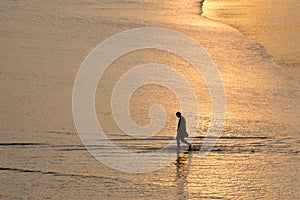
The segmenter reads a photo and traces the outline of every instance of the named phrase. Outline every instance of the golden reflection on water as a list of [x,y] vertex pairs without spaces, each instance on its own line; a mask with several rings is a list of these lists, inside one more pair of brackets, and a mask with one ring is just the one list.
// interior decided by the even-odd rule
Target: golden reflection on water
[[[188,154],[182,154],[178,159],[176,165],[176,181],[178,188],[178,194],[183,199],[198,198],[211,199],[215,199],[244,197],[251,197],[251,193],[260,190],[259,183],[254,180],[251,180],[251,175],[243,174],[243,170],[248,166],[255,163],[250,163],[253,161],[247,161],[247,155],[237,156],[231,155],[226,158],[221,155],[216,155],[200,160],[197,153],[192,153]],[[242,195],[244,192],[249,194]]]
[[297,198],[299,192],[297,189],[297,179],[298,175],[297,158],[291,159],[289,151],[287,151],[289,142],[296,142],[292,139],[277,140],[269,139],[252,139],[248,138],[236,139],[229,139],[221,138],[213,151],[209,153],[206,157],[200,159],[197,152],[190,152],[181,154],[176,161],[173,169],[176,177],[175,181],[176,183],[179,199],[191,199],[195,198],[202,199],[237,199],[242,198],[247,199],[251,198],[266,199],[281,199],[287,196]]

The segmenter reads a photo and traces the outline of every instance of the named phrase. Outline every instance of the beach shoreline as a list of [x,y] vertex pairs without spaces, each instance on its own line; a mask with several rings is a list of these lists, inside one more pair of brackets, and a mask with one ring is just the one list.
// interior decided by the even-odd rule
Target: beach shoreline
[[299,69],[300,65],[299,55],[300,51],[298,36],[299,34],[299,13],[291,11],[299,7],[300,6],[299,2],[293,1],[285,4],[284,2],[276,0],[260,1],[254,1],[248,2],[244,0],[236,1],[210,0],[205,0],[202,9],[203,10],[202,15],[212,19],[229,25],[237,29],[248,38],[257,41],[266,47],[268,53],[272,56],[275,63],[280,66],[282,72],[297,80],[299,83],[300,77]]

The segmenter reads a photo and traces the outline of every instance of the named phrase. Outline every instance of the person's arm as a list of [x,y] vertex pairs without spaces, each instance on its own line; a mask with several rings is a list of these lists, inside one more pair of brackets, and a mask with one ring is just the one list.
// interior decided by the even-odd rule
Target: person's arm
[[178,126],[177,131],[178,132],[180,125],[181,121],[181,117],[178,122]]

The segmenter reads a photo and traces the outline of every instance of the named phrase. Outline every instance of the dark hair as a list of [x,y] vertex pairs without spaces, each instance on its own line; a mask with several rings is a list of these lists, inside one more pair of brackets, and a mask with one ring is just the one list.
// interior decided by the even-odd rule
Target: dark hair
[[176,112],[176,116],[179,117],[181,117],[181,113],[180,112]]

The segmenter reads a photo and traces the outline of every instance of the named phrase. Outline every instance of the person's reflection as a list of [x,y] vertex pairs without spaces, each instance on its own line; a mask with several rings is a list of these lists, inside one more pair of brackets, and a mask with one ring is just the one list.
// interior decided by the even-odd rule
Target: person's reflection
[[178,156],[176,162],[176,171],[177,169],[176,178],[177,176],[176,180],[178,185],[178,193],[179,199],[187,199],[188,195],[188,193],[185,189],[187,182],[187,176],[189,171],[188,167],[189,168],[190,155],[186,153],[185,153]]
[[177,169],[177,177],[179,178],[184,177],[185,169],[187,164],[188,154],[180,154],[182,155],[178,155],[176,163]]

